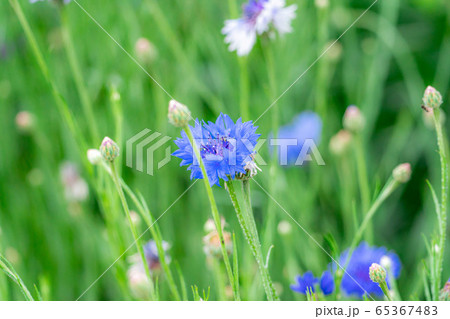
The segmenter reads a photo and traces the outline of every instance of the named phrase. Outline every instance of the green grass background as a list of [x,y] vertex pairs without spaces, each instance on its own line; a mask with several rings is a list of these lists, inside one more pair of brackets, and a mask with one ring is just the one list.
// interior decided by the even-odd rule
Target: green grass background
[[[439,190],[439,162],[435,133],[424,125],[420,105],[425,85],[432,84],[442,93],[447,111],[450,85],[450,3],[445,0],[381,0],[338,41],[334,47],[279,100],[280,124],[288,124],[294,115],[304,110],[318,111],[325,125],[319,147],[327,166],[312,165],[280,169],[275,179],[271,179],[268,166],[256,178],[280,203],[322,245],[328,249],[324,236],[332,233],[342,251],[349,245],[354,230],[344,228],[341,215],[344,205],[360,205],[353,156],[338,160],[328,152],[329,138],[341,128],[341,119],[347,105],[356,103],[368,119],[363,136],[372,195],[377,192],[397,164],[410,161],[414,170],[411,181],[394,193],[375,216],[373,244],[396,250],[404,267],[398,284],[404,299],[423,299],[422,260],[427,256],[423,236],[429,237],[438,230],[427,179]],[[0,1],[0,250],[11,262],[29,287],[38,286],[45,300],[75,300],[120,254],[111,247],[95,193],[91,186],[89,199],[75,208],[65,201],[58,167],[65,160],[77,163],[84,178],[90,182],[74,139],[58,112],[50,90],[40,72],[22,29],[8,1]],[[242,1],[110,0],[93,1],[79,0],[81,5],[132,55],[137,38],[146,37],[156,46],[159,57],[145,68],[176,99],[189,106],[194,117],[212,120],[222,111],[235,119],[239,117],[240,86],[239,61],[234,53],[229,52],[220,31],[224,20],[230,17],[229,1],[241,5]],[[102,137],[108,135],[119,142],[125,159],[124,141],[146,128],[176,137],[180,131],[167,123],[168,97],[74,2],[65,8],[85,84],[95,111],[95,119]],[[373,2],[333,0],[327,10],[318,10],[311,0],[290,0],[298,5],[297,17],[293,22],[293,32],[269,42],[274,54],[277,97]],[[209,205],[202,184],[198,183],[159,220],[164,240],[171,243],[172,267],[179,265],[188,286],[196,285],[201,289],[211,288],[211,299],[217,299],[214,276],[208,267],[202,248],[203,225],[210,215]],[[262,233],[265,253],[273,243],[270,272],[283,300],[303,300],[302,296],[289,291],[296,274],[311,270],[318,276],[331,260],[279,207],[272,206],[276,214],[270,225],[272,236]],[[102,140],[91,137],[60,35],[61,22],[56,6],[45,3],[31,4],[21,0],[21,4],[59,89],[67,102],[90,147],[96,148]],[[158,217],[190,184],[189,173],[175,159],[151,176],[123,165],[123,178],[145,197],[154,216]],[[224,188],[213,187],[220,211],[228,223],[228,230],[236,233],[239,251],[241,288],[244,299],[264,299],[256,266],[238,225],[231,203]],[[254,120],[273,102],[262,44],[258,42],[247,59],[250,82],[250,115]],[[88,291],[83,300],[122,300],[130,298],[118,286],[115,266]],[[268,209],[273,203],[257,185],[252,184],[253,202],[258,228],[263,231]],[[29,134],[18,131],[14,121],[16,114],[24,110],[34,113],[36,129]],[[123,131],[119,137],[110,99],[112,85],[121,94]],[[22,300],[22,294],[4,275],[0,275],[0,300]],[[272,109],[257,122],[263,138],[271,132]],[[279,235],[275,228],[280,220],[292,222],[292,233],[286,236]],[[133,241],[123,214],[123,242],[126,248]],[[171,299],[165,280],[160,278],[161,299]],[[30,182],[30,171],[42,176],[38,186]],[[449,258],[445,258],[443,279],[450,277]],[[124,214],[117,199],[109,209]],[[345,191],[349,191],[351,200],[343,203]],[[119,262],[126,266],[126,256],[135,253],[134,248]],[[261,154],[268,160],[268,152],[265,146]],[[348,165],[349,171],[341,171],[343,165]],[[343,174],[343,184],[337,175]]]

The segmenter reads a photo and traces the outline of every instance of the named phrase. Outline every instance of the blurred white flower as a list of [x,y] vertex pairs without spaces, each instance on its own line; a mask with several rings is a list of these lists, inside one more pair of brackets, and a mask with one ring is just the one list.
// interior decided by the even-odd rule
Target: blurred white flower
[[255,43],[257,35],[260,35],[269,31],[271,26],[281,35],[292,31],[291,22],[295,17],[296,5],[285,7],[285,0],[249,0],[248,4],[244,4],[242,17],[238,19],[226,20],[222,32],[225,36],[225,42],[229,44],[229,51],[237,51],[238,56],[244,56],[249,54]]

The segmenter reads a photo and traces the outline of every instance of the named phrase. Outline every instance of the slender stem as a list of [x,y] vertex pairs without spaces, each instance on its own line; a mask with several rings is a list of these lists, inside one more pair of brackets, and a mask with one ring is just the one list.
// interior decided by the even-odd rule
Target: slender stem
[[258,265],[263,284],[267,297],[268,301],[279,300],[275,290],[267,268],[265,264],[261,249],[261,245],[259,241],[258,236],[249,229],[252,228],[251,223],[254,223],[253,214],[247,217],[253,221],[249,223],[244,216],[240,207],[233,184],[231,180],[226,182],[226,186],[232,202],[236,212],[237,217],[246,239],[255,258]]
[[93,141],[99,141],[99,135],[92,104],[84,81],[79,63],[74,46],[72,37],[70,33],[70,29],[67,12],[64,6],[61,9],[62,31],[63,39],[69,64],[73,75],[73,78],[79,94],[83,111],[85,116],[88,123],[89,129],[91,133],[91,137]]
[[28,22],[18,1],[19,0],[9,0],[11,6],[16,14],[28,40],[31,49],[43,76],[50,88],[57,107],[60,114],[65,121],[68,128],[77,142],[80,152],[84,154],[81,158],[87,171],[92,175],[93,171],[84,153],[87,148],[86,143],[68,106],[64,99],[57,89],[55,84],[50,75],[49,71],[35,37],[33,32]]
[[348,256],[351,256],[351,253],[362,238],[363,234],[370,222],[379,207],[399,185],[399,183],[391,177],[386,184],[366,214],[353,239],[352,243],[350,247]]
[[384,283],[379,284],[380,287],[388,300],[388,301],[392,301],[392,299],[390,295],[390,292],[387,285],[386,281],[382,282]]
[[133,237],[140,256],[142,260],[150,285],[150,295],[152,300],[156,300],[155,289],[152,277],[151,276],[142,246],[134,224],[132,221],[130,211],[123,190],[121,186],[120,180],[113,161],[110,165],[112,174],[111,175],[119,195],[122,205],[127,217]]
[[438,256],[437,261],[437,276],[434,287],[434,297],[437,298],[439,294],[439,291],[443,268],[444,253],[446,236],[447,220],[447,203],[448,181],[448,162],[446,152],[446,148],[443,135],[439,109],[434,109],[433,112],[435,125],[437,134],[437,138],[439,150],[441,167],[441,202],[439,216],[440,216],[439,235],[440,235]]
[[[266,60],[269,85],[269,98],[273,101],[276,97],[276,92],[277,88],[276,81],[275,63],[272,49],[268,41],[266,41],[263,51]],[[274,225],[276,224],[275,203],[270,201],[267,211],[267,217],[263,233],[264,233],[264,247],[268,246],[272,243],[274,230]],[[278,172],[278,148],[274,146],[273,150],[269,173],[271,180],[275,180]],[[278,137],[279,121],[279,108],[277,104],[274,104],[271,110],[272,114],[272,130],[274,139]],[[276,196],[277,190],[275,186],[276,183],[269,183],[269,192],[275,196]]]
[[170,290],[174,297],[177,301],[181,300],[180,294],[179,292],[172,273],[170,268],[166,261],[164,248],[163,245],[163,241],[158,224],[155,222],[153,217],[150,211],[144,201],[142,199],[142,205],[134,193],[124,181],[120,178],[120,182],[124,190],[131,199],[143,217],[151,233],[156,245],[161,266],[162,266],[166,275]]
[[225,240],[223,234],[223,229],[221,223],[220,217],[213,193],[211,187],[207,173],[203,162],[201,158],[199,149],[194,139],[191,131],[188,125],[184,129],[189,139],[202,172],[204,185],[205,187],[210,204],[213,218],[219,236],[223,258],[225,265],[227,273],[233,292],[235,300],[240,300],[240,296],[239,291],[235,282],[233,273],[227,250],[225,244]]
[[[361,134],[357,134],[356,139],[355,151],[357,166],[358,175],[360,192],[361,198],[361,204],[362,212],[368,212],[370,203],[370,192],[368,179],[367,174],[367,169],[365,160],[363,143]],[[369,239],[372,239],[372,229],[373,228],[369,227],[369,233],[367,234]]]
[[239,58],[240,76],[240,108],[241,116],[245,122],[251,119],[250,115],[249,106],[249,84],[248,65],[246,56]]

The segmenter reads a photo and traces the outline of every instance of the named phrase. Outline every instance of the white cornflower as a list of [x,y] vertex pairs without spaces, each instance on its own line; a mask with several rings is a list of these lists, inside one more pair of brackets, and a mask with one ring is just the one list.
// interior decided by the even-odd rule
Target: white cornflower
[[222,33],[226,35],[225,42],[229,44],[229,51],[237,51],[238,56],[244,56],[249,54],[256,41],[256,36],[270,31],[271,25],[281,35],[292,31],[291,20],[295,18],[296,5],[285,7],[285,0],[249,0],[249,2],[243,6],[243,14],[240,19],[226,20]]

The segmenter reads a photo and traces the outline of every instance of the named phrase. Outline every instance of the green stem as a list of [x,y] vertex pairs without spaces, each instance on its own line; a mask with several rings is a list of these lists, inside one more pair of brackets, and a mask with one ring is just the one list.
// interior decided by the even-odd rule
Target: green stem
[[249,84],[248,65],[246,56],[239,58],[240,76],[240,108],[241,116],[245,122],[251,119],[250,115],[249,106]]
[[16,14],[28,41],[31,49],[43,76],[50,88],[57,107],[60,114],[65,121],[69,130],[77,142],[80,152],[84,156],[81,156],[84,166],[88,172],[92,175],[93,171],[84,153],[87,148],[85,141],[81,133],[67,104],[62,96],[57,89],[51,77],[41,51],[35,37],[19,3],[18,0],[9,0],[11,6]]
[[124,211],[125,211],[136,246],[143,263],[150,285],[150,295],[152,300],[156,300],[155,289],[152,277],[151,276],[142,246],[134,224],[132,220],[128,205],[123,190],[121,186],[120,180],[115,167],[114,162],[111,162],[110,167],[111,167],[112,177],[120,198]]
[[388,301],[392,301],[392,299],[390,295],[390,292],[387,285],[386,281],[382,282],[384,283],[379,284],[380,287],[388,300]]
[[437,134],[437,138],[439,150],[441,167],[441,202],[439,214],[440,218],[439,233],[440,237],[439,244],[439,248],[437,262],[437,276],[433,291],[435,300],[437,300],[439,293],[440,284],[442,275],[445,245],[447,224],[447,202],[448,180],[448,163],[446,153],[446,148],[443,135],[441,122],[440,115],[440,109],[434,109],[433,112],[435,125]]
[[371,221],[373,217],[377,210],[380,206],[390,195],[394,190],[398,187],[399,183],[391,177],[386,184],[366,214],[353,239],[352,243],[350,247],[348,256],[350,257],[357,244],[358,244],[362,237],[364,232]]
[[236,193],[234,189],[233,182],[230,180],[226,182],[226,186],[235,210],[238,220],[243,231],[245,237],[256,260],[259,269],[263,284],[267,297],[268,301],[279,300],[275,290],[263,257],[261,249],[261,245],[259,241],[258,237],[251,229],[254,222],[253,214],[247,217],[252,220],[251,222],[247,221],[243,214],[237,199]]
[[136,206],[139,211],[141,215],[144,219],[151,233],[156,245],[160,262],[161,265],[166,275],[170,290],[174,297],[178,302],[181,298],[176,284],[172,273],[169,266],[166,262],[162,236],[158,225],[154,219],[150,211],[144,201],[142,199],[142,205],[134,193],[125,182],[121,179],[120,181],[123,188],[127,194],[131,199]]
[[89,129],[91,133],[91,137],[94,142],[99,140],[99,136],[97,124],[93,110],[93,108],[86,86],[85,86],[81,70],[74,46],[72,37],[70,33],[68,17],[66,9],[63,6],[61,9],[62,31],[62,35],[70,68],[72,72],[74,81],[78,91],[80,98],[83,111],[84,114],[88,123]]
[[[272,48],[267,40],[263,49],[267,66],[267,70],[269,83],[269,98],[273,101],[275,100],[277,87],[276,80],[275,63]],[[272,243],[276,222],[275,204],[273,201],[269,203],[267,211],[267,218],[265,224],[263,233],[264,235],[264,247],[268,246]],[[275,181],[278,171],[278,148],[273,146],[273,150],[269,173],[271,180]],[[279,108],[277,103],[271,108],[272,116],[272,130],[274,139],[278,137],[279,119]],[[275,185],[277,183],[269,183],[269,192],[275,196],[276,196],[277,192]]]
[[204,185],[205,187],[210,204],[213,218],[219,237],[221,245],[221,249],[229,281],[233,290],[234,297],[236,301],[240,300],[240,296],[239,291],[235,282],[234,277],[229,258],[225,244],[225,240],[223,234],[223,229],[221,223],[220,216],[218,210],[206,170],[203,162],[201,158],[199,149],[194,139],[190,129],[187,125],[183,128],[189,139],[202,172]]
[[[356,141],[355,150],[356,159],[359,184],[361,199],[361,204],[362,212],[368,212],[370,203],[370,191],[367,173],[366,161],[365,160],[363,143],[361,134],[357,134],[355,138]],[[369,232],[367,235],[369,240],[373,239],[372,238],[372,229],[373,228],[369,227]]]

